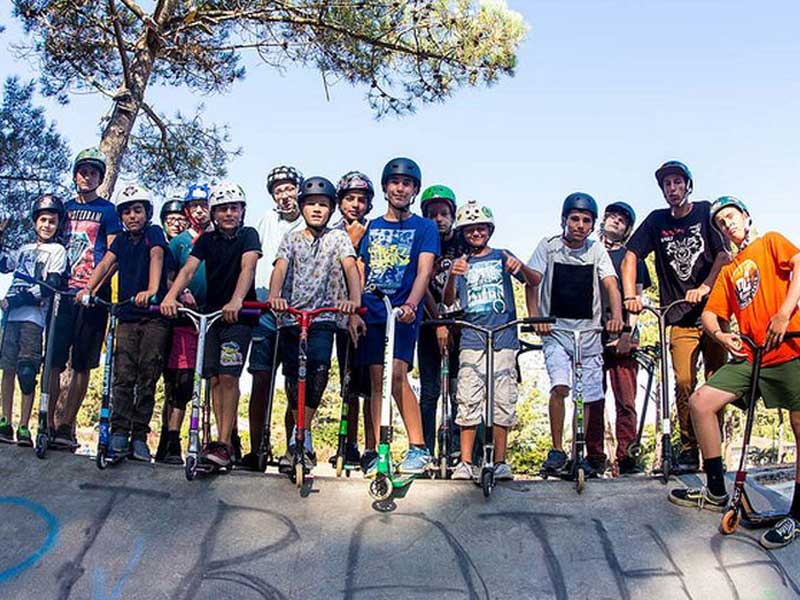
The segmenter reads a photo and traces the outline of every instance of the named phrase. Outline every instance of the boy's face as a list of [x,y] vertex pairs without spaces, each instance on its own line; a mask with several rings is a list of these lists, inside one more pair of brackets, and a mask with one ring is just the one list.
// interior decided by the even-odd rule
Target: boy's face
[[427,218],[431,219],[436,223],[440,236],[448,235],[452,229],[454,218],[449,203],[442,201],[433,201],[426,206]]
[[193,200],[185,203],[185,209],[194,221],[201,229],[205,229],[208,225],[210,221],[210,214],[208,202],[204,200]]
[[387,180],[383,188],[387,201],[394,207],[398,209],[406,209],[411,202],[418,191],[418,187],[416,181],[408,176],[400,175],[392,175]]
[[737,208],[732,206],[728,206],[715,214],[714,221],[719,230],[725,238],[738,246],[743,242],[747,235],[747,230],[749,217]]
[[188,221],[184,215],[180,213],[172,213],[167,215],[164,221],[164,225],[168,236],[171,239],[183,232],[189,225]]
[[342,198],[339,204],[340,211],[347,222],[351,223],[355,221],[360,221],[366,213],[368,204],[366,191],[360,190],[349,190]]
[[578,242],[583,242],[591,233],[594,227],[594,220],[591,213],[586,211],[572,210],[568,214],[565,220],[565,236],[569,241]]
[[79,194],[94,192],[99,186],[102,180],[102,175],[100,170],[91,164],[81,164],[76,171],[75,176],[75,183]]
[[39,240],[44,241],[48,241],[54,237],[58,229],[59,223],[59,218],[58,214],[54,212],[43,211],[38,214],[34,223],[35,232]]
[[324,227],[327,223],[332,211],[332,202],[327,196],[319,195],[311,195],[306,198],[303,204],[302,211],[303,217],[307,225],[312,228],[319,229]]
[[236,202],[218,205],[213,210],[213,217],[221,231],[231,233],[235,231],[241,224],[243,213],[243,208],[241,204]]
[[296,209],[297,205],[298,186],[290,181],[279,181],[274,185],[272,194],[275,202],[282,211],[287,212],[291,212]]
[[141,231],[145,226],[147,219],[146,209],[143,203],[139,202],[133,202],[124,205],[121,210],[120,216],[126,230],[133,232]]
[[463,229],[463,235],[466,242],[472,247],[477,248],[481,248],[487,245],[490,237],[490,230],[489,225],[485,224],[466,225]]
[[628,227],[628,220],[623,214],[615,211],[610,211],[605,214],[603,225],[603,232],[605,236],[614,241],[621,241],[624,237]]
[[686,195],[687,189],[687,183],[683,176],[676,174],[670,174],[663,178],[662,192],[670,207],[675,207],[680,205],[683,201]]

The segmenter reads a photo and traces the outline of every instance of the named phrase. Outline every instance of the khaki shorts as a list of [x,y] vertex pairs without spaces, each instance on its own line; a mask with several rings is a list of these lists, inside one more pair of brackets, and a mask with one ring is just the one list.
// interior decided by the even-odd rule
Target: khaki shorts
[[[758,384],[758,390],[767,408],[781,408],[791,411],[800,411],[800,357],[783,363],[766,367],[761,367]],[[706,385],[736,395],[735,405],[745,409],[749,398],[749,391],[752,373],[753,364],[745,360],[730,361],[722,367],[707,381]]]
[[[480,424],[484,414],[484,402],[486,398],[485,372],[486,367],[484,350],[465,349],[460,351],[460,365],[457,382],[457,409],[456,424],[463,426],[476,426]],[[516,351],[512,349],[501,349],[494,352],[494,423],[503,427],[512,427],[516,422],[515,406],[517,401]]]
[[20,363],[26,362],[34,366],[38,370],[42,356],[42,328],[36,323],[11,321],[6,323],[5,330],[2,334],[2,352],[0,358],[0,369],[5,370],[16,369]]

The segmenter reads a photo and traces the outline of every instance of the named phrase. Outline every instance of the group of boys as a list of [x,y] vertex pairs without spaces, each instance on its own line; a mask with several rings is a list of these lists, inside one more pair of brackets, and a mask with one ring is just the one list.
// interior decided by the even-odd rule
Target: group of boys
[[[256,450],[265,427],[265,398],[278,362],[282,363],[289,403],[284,419],[289,447],[280,462],[285,468],[293,455],[298,402],[298,324],[285,311],[335,307],[339,311],[318,317],[308,332],[304,426],[308,431],[327,384],[334,342],[341,367],[351,375],[347,463],[359,463],[367,476],[374,473],[382,397],[383,351],[387,314],[376,290],[389,297],[397,315],[391,389],[408,433],[409,449],[398,469],[414,475],[425,471],[432,459],[442,356],[457,375],[455,423],[460,427],[460,456],[452,478],[473,480],[478,472],[472,457],[486,389],[484,341],[478,333],[421,324],[453,312],[477,325],[493,329],[516,318],[512,277],[524,284],[528,315],[555,317],[555,325],[537,324],[551,386],[549,409],[552,444],[543,468],[559,473],[569,460],[563,444],[564,403],[573,386],[572,358],[580,343],[587,436],[586,472],[602,472],[608,459],[603,452],[605,381],[609,380],[616,401],[617,461],[622,474],[639,470],[626,451],[636,434],[636,322],[650,278],[643,261],[653,252],[662,306],[683,299],[667,316],[681,438],[678,470],[696,472],[702,447],[707,488],[672,490],[671,502],[720,510],[726,505],[718,417],[723,407],[747,394],[751,353],[726,325],[734,316],[741,332],[767,348],[758,385],[767,405],[788,408],[796,437],[800,440],[800,343],[782,338],[787,329],[799,329],[800,278],[792,278],[800,251],[778,233],[756,238],[746,206],[734,197],[722,197],[713,203],[689,200],[694,184],[690,170],[677,160],[664,163],[654,174],[669,208],[653,211],[636,230],[633,207],[620,201],[605,207],[597,241],[590,239],[600,215],[596,201],[585,193],[571,193],[562,204],[560,233],[540,242],[526,265],[510,252],[488,246],[496,227],[491,209],[472,200],[458,208],[453,190],[440,184],[422,190],[421,169],[411,158],[392,158],[381,173],[381,188],[387,203],[385,215],[367,221],[376,190],[367,175],[353,170],[335,184],[321,176],[304,179],[297,169],[282,165],[268,173],[267,188],[275,203],[254,228],[243,225],[247,200],[238,184],[192,185],[183,199],[166,202],[161,213],[163,230],[151,222],[154,208],[151,193],[135,183],[121,186],[113,204],[96,195],[107,168],[102,154],[93,148],[78,155],[72,172],[78,196],[64,204],[49,194],[34,202],[31,214],[38,240],[2,257],[2,270],[18,272],[4,301],[1,441],[14,441],[10,420],[15,377],[24,396],[17,442],[31,445],[28,427],[51,288],[66,274],[65,290],[76,298],[60,305],[52,354],[49,423],[53,445],[73,447],[75,418],[87,388],[89,371],[98,365],[107,314],[91,298],[111,299],[111,276],[117,272],[118,299],[131,299],[120,311],[115,353],[111,454],[150,461],[147,440],[157,381],[163,371],[167,399],[157,460],[181,463],[180,426],[190,396],[198,336],[192,325],[179,319],[181,305],[223,315],[208,333],[203,376],[210,378],[218,440],[203,448],[203,459],[227,468],[238,458],[243,467],[257,468]],[[511,327],[496,337],[494,349],[496,478],[514,477],[505,460],[507,432],[515,423],[517,331]],[[236,426],[240,378],[251,346],[250,454],[238,457]],[[765,534],[761,542],[770,547],[784,546],[800,534],[800,487],[797,483],[790,516]],[[247,300],[268,301],[273,309],[254,322],[238,314]],[[60,375],[69,360],[72,375],[63,406],[55,410]],[[364,394],[366,451],[360,456],[357,443],[359,399]],[[419,403],[408,380],[417,346],[422,388]],[[698,355],[702,353],[707,383],[696,392]],[[304,451],[310,465],[316,462],[312,436],[306,434]],[[411,209],[421,191],[422,217]],[[337,206],[342,218],[334,227],[328,226]],[[731,260],[730,242],[739,250]],[[147,307],[159,303],[160,315]]]

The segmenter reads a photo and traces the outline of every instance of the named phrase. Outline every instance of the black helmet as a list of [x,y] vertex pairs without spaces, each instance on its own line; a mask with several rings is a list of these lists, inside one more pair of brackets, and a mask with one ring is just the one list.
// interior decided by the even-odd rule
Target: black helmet
[[420,168],[416,162],[411,159],[402,157],[391,159],[384,167],[381,178],[381,184],[385,185],[389,178],[396,175],[409,177],[415,181],[419,189],[421,186],[422,178]]
[[168,214],[177,214],[184,215],[184,205],[182,201],[177,199],[173,199],[164,203],[161,208],[160,215],[160,219],[163,224]]
[[693,177],[691,172],[685,164],[676,160],[672,160],[664,163],[656,170],[655,175],[659,188],[663,188],[663,180],[667,175],[676,174],[681,175],[685,180],[688,192],[693,189]]
[[324,177],[318,176],[314,176],[304,180],[300,188],[298,199],[298,204],[302,207],[305,201],[309,196],[316,195],[322,195],[330,199],[332,208],[336,205],[337,199],[337,190],[333,183]]
[[595,221],[598,219],[598,209],[597,204],[593,197],[585,193],[577,192],[569,195],[564,201],[562,208],[562,219],[567,217],[570,212],[574,210],[580,210],[589,212]]
[[63,203],[59,198],[52,194],[46,193],[35,200],[31,207],[31,219],[35,222],[40,212],[53,212],[57,214],[59,218],[59,226],[62,224],[65,216],[65,208]]

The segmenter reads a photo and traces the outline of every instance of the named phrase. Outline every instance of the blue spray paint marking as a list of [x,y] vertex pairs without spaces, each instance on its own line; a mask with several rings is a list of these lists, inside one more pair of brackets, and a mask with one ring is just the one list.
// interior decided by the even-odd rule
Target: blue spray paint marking
[[108,596],[105,595],[104,591],[106,587],[106,574],[104,568],[98,567],[93,570],[92,589],[91,596],[92,600],[120,600],[122,591],[141,560],[144,552],[145,543],[143,537],[137,537],[130,557],[121,576],[118,579]]
[[47,534],[45,539],[39,548],[26,558],[20,562],[0,572],[0,584],[15,577],[31,567],[43,556],[52,549],[58,536],[59,528],[59,523],[56,517],[49,512],[41,505],[21,497],[6,497],[0,496],[0,505],[8,505],[21,507],[33,513],[45,522],[47,529]]

